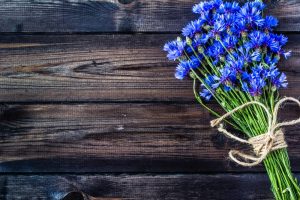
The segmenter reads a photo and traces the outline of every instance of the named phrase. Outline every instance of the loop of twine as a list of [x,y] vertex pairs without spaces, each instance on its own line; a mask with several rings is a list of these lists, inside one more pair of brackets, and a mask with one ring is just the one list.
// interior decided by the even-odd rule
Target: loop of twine
[[[263,104],[259,102],[255,101],[248,102],[242,105],[237,107],[229,112],[220,117],[216,119],[211,121],[211,126],[214,127],[219,124],[218,131],[222,133],[228,137],[239,142],[248,144],[252,145],[253,150],[257,156],[248,155],[237,150],[230,150],[229,155],[230,159],[240,165],[247,167],[255,166],[261,163],[267,156],[270,152],[276,150],[288,147],[284,138],[284,134],[280,128],[284,126],[289,126],[294,125],[300,123],[300,116],[297,120],[285,121],[277,124],[277,118],[279,109],[282,104],[287,101],[291,101],[296,103],[300,108],[300,101],[292,97],[284,97],[275,104],[274,110],[272,115],[268,108]],[[265,113],[267,114],[268,124],[268,129],[266,133],[250,138],[246,140],[234,135],[225,129],[221,123],[224,119],[230,116],[236,112],[250,105],[257,105],[264,109]],[[240,157],[243,161],[239,159]]]

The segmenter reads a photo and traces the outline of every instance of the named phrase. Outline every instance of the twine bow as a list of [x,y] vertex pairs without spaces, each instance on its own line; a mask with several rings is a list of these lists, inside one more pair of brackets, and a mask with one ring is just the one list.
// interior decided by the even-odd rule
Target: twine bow
[[[286,148],[287,146],[284,138],[284,134],[280,128],[284,126],[289,126],[294,125],[300,123],[300,118],[294,120],[277,123],[277,118],[279,109],[282,104],[287,101],[292,101],[296,103],[300,108],[300,101],[292,97],[284,97],[276,103],[273,114],[271,114],[268,108],[263,104],[259,102],[255,101],[248,102],[242,105],[237,107],[229,112],[220,117],[216,119],[211,121],[211,126],[214,127],[219,124],[218,131],[224,134],[228,137],[239,142],[248,144],[252,145],[254,151],[256,156],[249,155],[241,152],[237,150],[230,150],[229,155],[230,159],[240,165],[248,167],[255,166],[261,163],[267,156],[270,152],[279,149]],[[268,129],[266,133],[245,140],[239,137],[234,135],[226,130],[221,123],[224,119],[230,116],[241,109],[255,104],[262,107],[267,115],[268,123]],[[244,159],[241,161],[238,157]]]

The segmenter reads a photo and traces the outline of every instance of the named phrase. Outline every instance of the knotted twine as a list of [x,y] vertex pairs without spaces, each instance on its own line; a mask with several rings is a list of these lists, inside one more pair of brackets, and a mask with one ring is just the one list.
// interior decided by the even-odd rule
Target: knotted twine
[[[284,126],[289,126],[294,125],[300,123],[300,116],[297,120],[285,121],[277,124],[277,118],[279,109],[282,104],[287,101],[292,101],[296,103],[300,108],[300,101],[292,97],[284,97],[275,104],[274,110],[272,115],[268,108],[263,104],[257,101],[251,101],[239,106],[227,113],[220,117],[216,119],[211,121],[211,126],[214,127],[219,124],[218,131],[222,133],[228,137],[239,142],[251,145],[256,156],[249,155],[241,152],[237,150],[230,150],[229,155],[230,159],[242,166],[248,167],[255,166],[261,163],[267,156],[270,152],[279,149],[286,148],[287,144],[284,138],[284,134],[280,128]],[[268,128],[266,133],[250,138],[246,140],[234,135],[226,130],[221,123],[222,121],[236,112],[250,105],[255,105],[255,104],[263,108],[267,115],[268,123]],[[238,159],[238,157],[244,160]]]

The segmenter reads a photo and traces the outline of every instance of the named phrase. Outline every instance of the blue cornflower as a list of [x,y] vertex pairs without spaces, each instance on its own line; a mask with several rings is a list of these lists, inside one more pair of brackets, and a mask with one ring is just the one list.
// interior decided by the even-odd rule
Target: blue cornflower
[[212,3],[213,9],[218,9],[219,8],[222,3],[223,5],[223,1],[221,0],[213,0],[211,1]]
[[268,71],[260,64],[258,65],[257,66],[252,68],[252,72],[251,77],[253,78],[257,78],[266,77],[268,75]]
[[235,14],[227,13],[229,14],[225,14],[223,18],[225,29],[226,29],[228,33],[233,34],[235,31],[235,24],[237,23],[236,16]]
[[266,30],[271,31],[274,26],[275,28],[278,24],[278,22],[277,18],[276,18],[272,16],[266,16],[264,22],[263,28]]
[[224,88],[225,91],[228,91],[232,89],[233,84],[236,80],[236,72],[231,70],[229,67],[225,67],[221,69],[220,68],[221,77],[217,79],[219,79],[219,84],[222,84]]
[[175,60],[181,56],[183,55],[184,49],[186,45],[185,41],[182,41],[178,39],[179,40],[172,41],[165,44],[163,50],[168,52],[167,56],[169,60]]
[[[206,87],[208,87],[212,90],[215,90],[219,85],[219,83],[217,81],[220,79],[215,75],[209,75],[205,78]],[[202,84],[202,86],[205,86],[205,85]]]
[[207,101],[209,101],[212,97],[213,93],[212,95],[211,91],[208,91],[210,90],[203,88],[205,89],[201,90],[203,91],[198,94]]
[[255,51],[251,54],[251,60],[257,62],[261,60],[261,52],[257,50]]
[[233,47],[234,49],[238,41],[238,39],[234,36],[228,36],[230,35],[226,36],[223,40],[223,43],[225,47],[229,50],[233,49]]
[[197,34],[196,36],[195,34],[195,38],[194,41],[196,46],[198,46],[206,44],[209,39],[210,39],[210,35],[208,34]]
[[207,54],[213,58],[214,58],[213,64],[217,64],[225,53],[225,49],[223,47],[220,43],[221,42],[216,42],[212,45],[211,45],[207,51]]
[[250,39],[248,43],[245,44],[246,48],[260,48],[262,45],[264,41],[265,34],[259,31],[254,31],[249,34],[249,39]]
[[274,56],[270,54],[266,54],[264,58],[264,62],[270,66],[277,64],[279,60],[278,56],[276,56],[272,57]]
[[193,6],[192,11],[197,14],[203,14],[205,12],[209,12],[212,8],[213,10],[213,6],[212,2],[208,2],[204,1],[206,2],[200,2],[200,3]]
[[266,85],[266,83],[264,79],[259,77],[254,77],[256,78],[251,78],[249,84],[249,90],[248,88],[249,93],[253,96],[258,96],[262,94],[262,91],[263,89]]
[[255,7],[259,10],[263,10],[265,8],[265,4],[261,1],[263,0],[255,0],[254,2],[250,2],[249,4],[254,7]]
[[267,68],[267,77],[270,77],[268,78],[273,79],[279,75],[280,73],[277,67],[273,64],[272,64],[268,70]]
[[236,21],[234,25],[234,29],[239,36],[245,34],[247,31],[248,33],[247,23],[245,19],[241,18],[237,20]]
[[191,60],[187,60],[181,61],[178,65],[176,69],[175,76],[176,78],[181,80],[185,78],[187,76],[191,69],[195,69],[195,68],[199,67],[200,62],[198,60],[196,57],[191,57]]
[[230,57],[227,62],[225,66],[226,69],[227,67],[230,71],[231,76],[231,80],[233,80],[233,76],[235,76],[240,75],[243,71],[244,64],[244,60],[243,59],[239,59],[237,60],[233,59]]
[[239,52],[239,56],[238,57],[244,61],[246,65],[247,64],[250,63],[252,60],[252,58],[249,52],[250,49],[248,48],[246,48],[242,46],[241,45],[238,49]]
[[211,31],[211,33],[214,37],[218,38],[216,37],[220,37],[221,32],[225,30],[225,26],[224,19],[220,18],[218,18],[220,19],[216,21]]
[[286,75],[283,73],[281,73],[280,76],[277,77],[271,80],[272,81],[272,85],[278,89],[281,87],[285,87],[283,88],[287,87],[288,84]]
[[278,41],[281,46],[285,45],[288,41],[288,38],[285,36],[281,34],[280,35],[274,34],[269,34],[277,41]]
[[215,90],[219,85],[220,84],[216,81],[220,79],[216,76],[214,75],[210,75],[206,77],[204,81],[205,83],[206,84],[201,84],[202,90],[203,91],[199,93],[201,97],[202,97],[207,101],[209,101],[210,100],[212,96],[215,91]]
[[250,79],[250,74],[248,72],[244,71],[241,73],[241,79],[244,81],[249,81]]
[[253,25],[255,25],[259,27],[263,26],[264,22],[264,19],[262,18],[260,9],[255,5],[250,3],[245,3],[243,7],[241,8],[239,14],[238,12],[238,17],[246,20],[247,24],[249,27],[253,27]]
[[279,42],[274,39],[271,39],[269,43],[269,47],[272,52],[276,53],[280,51],[281,50],[281,46]]
[[175,76],[176,78],[181,80],[185,78],[189,72],[189,69],[190,71],[189,65],[187,61],[182,61],[176,68]]
[[231,2],[233,3],[229,2],[226,2],[225,1],[224,6],[225,13],[235,13],[239,11],[240,9],[239,4],[236,2]]
[[284,73],[280,73],[278,69],[275,65],[274,65],[270,66],[270,67],[268,71],[268,76],[270,79],[273,86],[278,89],[281,87],[287,87],[288,83],[287,82],[286,75]]
[[182,34],[185,36],[191,37],[196,33],[201,31],[203,23],[204,23],[203,20],[197,19],[199,20],[195,20],[191,22],[185,27],[182,30]]

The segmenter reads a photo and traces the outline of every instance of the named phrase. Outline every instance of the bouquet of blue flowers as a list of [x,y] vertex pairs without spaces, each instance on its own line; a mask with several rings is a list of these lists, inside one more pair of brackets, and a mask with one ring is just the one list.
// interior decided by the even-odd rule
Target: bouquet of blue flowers
[[[222,0],[212,0],[198,3],[191,9],[199,17],[182,29],[182,36],[173,41],[166,43],[164,49],[167,53],[168,59],[180,62],[176,68],[175,77],[181,80],[188,76],[193,79],[193,88],[195,97],[199,103],[218,118],[210,123],[214,126],[219,125],[218,130],[227,136],[240,142],[252,145],[254,151],[250,154],[235,150],[229,152],[230,159],[243,166],[254,166],[263,162],[270,179],[275,199],[280,200],[300,199],[300,187],[292,174],[283,131],[281,127],[299,123],[300,119],[278,123],[277,118],[278,109],[283,102],[292,101],[300,105],[299,101],[291,97],[280,98],[278,90],[287,87],[287,76],[276,67],[281,57],[286,59],[291,55],[291,51],[285,51],[282,47],[287,43],[288,38],[281,34],[276,34],[272,31],[278,24],[278,20],[272,16],[263,16],[265,5],[262,1],[256,0],[240,5],[236,2],[222,2]],[[224,110],[226,114],[221,115],[208,106],[205,102],[214,99]],[[238,137],[226,130],[222,122],[245,134],[246,139]]]

